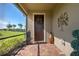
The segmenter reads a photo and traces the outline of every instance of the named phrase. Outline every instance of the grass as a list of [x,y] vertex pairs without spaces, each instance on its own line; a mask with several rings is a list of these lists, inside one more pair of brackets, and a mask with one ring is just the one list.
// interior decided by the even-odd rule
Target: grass
[[[24,41],[25,41],[25,37],[24,36],[26,35],[21,35],[19,36],[14,37],[10,38],[9,38],[2,40],[0,40],[0,55],[3,55],[7,53],[14,48],[18,46]],[[1,35],[0,38],[8,36],[10,36],[18,34],[22,34],[24,32],[17,32],[5,31],[0,31]]]
[[18,44],[21,44],[24,40],[25,42],[24,35],[20,35],[22,36],[12,37],[14,38],[9,38],[4,40],[0,40],[0,55],[6,54],[7,53],[12,49],[18,46],[20,45]]
[[22,34],[24,32],[19,32],[7,31],[1,30],[0,33],[0,38],[6,37],[14,35]]

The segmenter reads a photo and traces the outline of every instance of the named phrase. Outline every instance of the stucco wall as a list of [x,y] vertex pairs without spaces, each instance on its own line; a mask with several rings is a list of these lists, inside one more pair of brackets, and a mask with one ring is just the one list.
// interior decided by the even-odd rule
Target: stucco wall
[[41,12],[37,11],[39,12],[35,11],[33,13],[33,11],[29,13],[28,16],[28,30],[26,31],[29,31],[30,29],[31,34],[31,38],[33,42],[34,40],[34,25],[33,14],[36,13],[44,13],[45,15],[45,20],[44,24],[45,30],[44,28],[45,32],[45,41],[47,41],[49,33],[52,31],[52,21],[51,23],[52,19],[52,13],[47,11],[48,12],[44,11],[46,12],[40,11]]
[[[70,54],[73,50],[74,49],[70,46],[72,45],[70,44],[73,39],[74,39],[72,35],[72,31],[78,29],[79,29],[79,4],[58,4],[55,8],[53,12],[53,14],[52,18],[53,16],[52,20],[53,18],[52,25],[52,32],[54,32],[55,40],[55,44],[58,48],[62,50],[64,54],[65,53],[66,55],[70,55]],[[60,31],[60,30],[57,25],[57,20],[59,16],[60,18],[60,16],[63,12],[67,12],[69,16],[69,19],[68,26],[64,26],[64,31]],[[65,39],[65,47],[63,43],[64,42]]]
[[46,19],[45,26],[45,33],[46,31],[45,36],[46,34],[45,38],[46,36],[46,40],[47,42],[48,38],[49,35],[51,31],[52,33],[52,14],[50,13],[46,13],[46,16],[45,21]]
[[32,13],[29,13],[28,16],[28,20],[27,18],[28,22],[28,27],[27,25],[28,29],[27,27],[27,33],[29,30],[30,33],[30,37],[29,35],[30,39],[34,40],[33,39],[34,37],[33,34],[33,24],[34,26],[33,22],[33,18]]

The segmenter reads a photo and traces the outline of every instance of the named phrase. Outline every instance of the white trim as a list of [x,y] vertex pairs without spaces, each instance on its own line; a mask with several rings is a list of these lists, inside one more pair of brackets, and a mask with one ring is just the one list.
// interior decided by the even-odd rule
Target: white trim
[[[45,23],[46,19],[45,21],[45,13],[33,13],[33,35],[34,35],[34,15],[44,15],[44,42],[46,42],[46,40],[45,35],[46,37],[45,32],[46,34],[45,27],[46,29],[45,25],[46,21]],[[33,40],[34,40],[34,36],[33,36]]]

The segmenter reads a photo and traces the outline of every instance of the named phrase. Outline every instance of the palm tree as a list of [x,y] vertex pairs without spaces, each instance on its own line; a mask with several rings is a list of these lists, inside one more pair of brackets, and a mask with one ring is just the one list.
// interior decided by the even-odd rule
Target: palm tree
[[18,24],[18,25],[20,28],[21,30],[23,26],[22,24]]
[[10,24],[7,25],[8,30],[10,30],[12,27],[12,25]]

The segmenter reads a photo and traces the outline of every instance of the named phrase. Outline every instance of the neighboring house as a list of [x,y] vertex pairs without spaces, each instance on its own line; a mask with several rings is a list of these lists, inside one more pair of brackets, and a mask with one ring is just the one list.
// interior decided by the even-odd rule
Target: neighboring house
[[[34,44],[34,42],[47,42],[50,32],[52,32],[54,36],[54,41],[55,39],[54,45],[55,45],[62,51],[67,55],[70,55],[73,50],[73,48],[71,46],[71,42],[74,38],[72,35],[72,31],[78,29],[79,29],[79,4],[57,4],[53,3],[47,4],[48,3],[40,4],[42,3],[36,4],[30,3],[27,3],[23,4],[17,4],[17,5],[24,13],[25,14],[27,15],[27,24],[28,22],[27,27],[27,32],[31,33],[28,35]],[[68,24],[67,26],[63,26],[63,31],[61,31],[60,27],[62,26],[61,24],[59,28],[58,25],[58,18],[61,18],[62,16],[66,11],[68,19]]]

